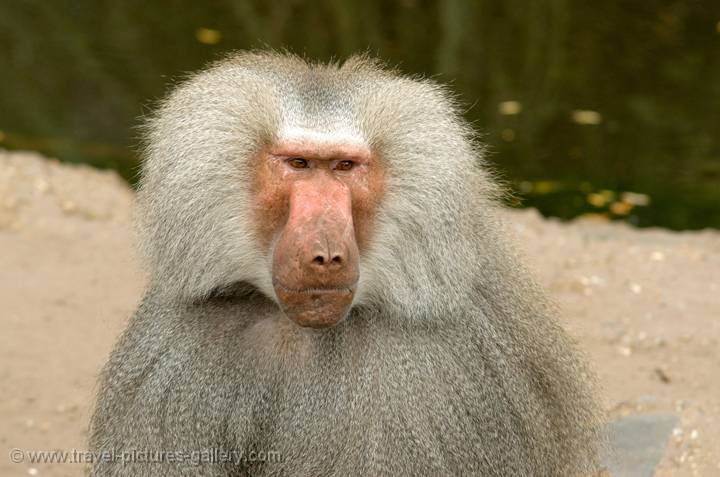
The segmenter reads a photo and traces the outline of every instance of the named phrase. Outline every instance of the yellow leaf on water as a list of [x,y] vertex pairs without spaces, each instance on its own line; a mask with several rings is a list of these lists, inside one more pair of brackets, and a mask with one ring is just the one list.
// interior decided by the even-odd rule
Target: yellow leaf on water
[[626,215],[631,212],[634,206],[631,204],[624,202],[613,202],[610,206],[610,210],[613,214],[620,215]]
[[522,107],[521,103],[517,101],[512,100],[510,101],[504,101],[498,104],[498,110],[500,114],[507,115],[514,115],[518,114],[522,111]]
[[599,193],[591,193],[586,195],[586,199],[588,203],[598,208],[603,207],[608,203],[604,195]]
[[519,189],[521,193],[526,194],[532,191],[533,189],[533,184],[529,181],[521,181],[519,185]]
[[574,110],[571,114],[572,119],[575,123],[583,125],[596,125],[602,123],[602,117],[600,113],[596,111],[588,110]]
[[648,195],[634,192],[623,192],[621,196],[621,201],[625,202],[634,206],[646,206],[650,204],[650,198]]
[[539,181],[534,183],[533,191],[538,194],[547,194],[553,192],[556,188],[555,182],[547,181]]
[[196,38],[200,43],[212,45],[220,42],[222,38],[222,35],[220,31],[213,29],[201,27],[196,30],[195,34]]
[[606,203],[608,203],[614,201],[616,197],[616,193],[613,191],[605,189],[604,189],[600,191],[600,195],[601,193],[605,199]]

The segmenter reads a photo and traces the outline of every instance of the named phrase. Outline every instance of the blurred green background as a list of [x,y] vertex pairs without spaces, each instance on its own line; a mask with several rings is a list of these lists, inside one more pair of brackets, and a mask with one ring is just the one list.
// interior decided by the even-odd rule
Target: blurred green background
[[373,0],[277,1],[4,0],[0,6],[0,148],[31,149],[62,159],[118,169],[131,183],[137,178],[137,123],[177,78],[236,48],[283,47],[315,59],[341,58],[364,49],[409,73],[420,73],[451,85],[467,106],[466,115],[490,146],[490,160],[516,192],[511,205],[537,207],[546,215],[567,218],[591,214],[600,218],[625,220],[640,226],[659,226],[677,229],[720,228],[720,0],[608,0],[589,2],[564,0],[390,1]]

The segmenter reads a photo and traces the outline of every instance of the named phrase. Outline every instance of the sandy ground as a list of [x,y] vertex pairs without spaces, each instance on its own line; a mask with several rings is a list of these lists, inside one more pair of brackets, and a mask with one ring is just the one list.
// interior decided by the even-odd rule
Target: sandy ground
[[[87,423],[100,368],[141,296],[144,279],[134,255],[132,225],[133,194],[117,175],[80,166],[62,165],[31,153],[0,153],[0,383],[0,475],[78,475],[83,469],[75,464],[32,464],[25,452],[22,463],[11,463],[11,450],[85,449]],[[535,211],[508,212],[528,260],[542,282],[561,306],[564,326],[582,343],[601,379],[607,409],[612,416],[649,413],[673,413],[680,418],[658,470],[657,476],[720,476],[720,232],[673,233],[661,230],[636,230],[624,225],[582,221],[567,224],[541,219]]]

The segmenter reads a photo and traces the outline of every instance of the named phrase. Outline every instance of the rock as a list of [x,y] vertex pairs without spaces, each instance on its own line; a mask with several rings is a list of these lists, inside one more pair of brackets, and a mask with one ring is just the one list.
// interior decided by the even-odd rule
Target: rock
[[666,446],[673,429],[678,421],[678,417],[671,415],[635,415],[621,418],[609,424],[609,454],[604,461],[612,477],[653,477],[656,468],[664,454]]

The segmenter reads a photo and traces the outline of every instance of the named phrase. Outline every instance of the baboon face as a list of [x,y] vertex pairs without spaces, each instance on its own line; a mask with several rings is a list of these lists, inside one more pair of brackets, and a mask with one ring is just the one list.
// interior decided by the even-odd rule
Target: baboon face
[[370,240],[374,216],[383,188],[383,167],[366,145],[341,137],[304,131],[290,139],[282,139],[261,153],[258,161],[255,184],[256,204],[256,227],[271,259],[271,270],[274,292],[283,312],[299,326],[318,328],[333,326],[346,316],[353,302],[360,274],[360,254]]

